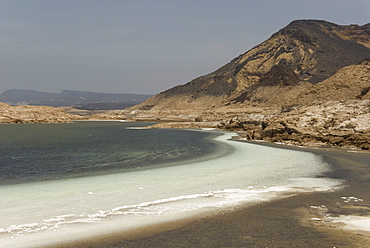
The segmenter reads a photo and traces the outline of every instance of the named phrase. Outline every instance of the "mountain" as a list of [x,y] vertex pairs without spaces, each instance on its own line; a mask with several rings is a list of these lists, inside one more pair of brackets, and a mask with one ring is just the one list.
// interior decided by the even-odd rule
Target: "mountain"
[[102,93],[83,91],[78,91],[64,90],[59,93],[54,93],[42,92],[31,90],[11,89],[0,94],[0,102],[5,102],[14,105],[40,105],[56,107],[65,106],[73,106],[76,108],[90,110],[104,110],[125,108],[133,106],[142,102],[152,95],[138,94],[112,93]]
[[[143,103],[135,107],[135,109],[160,111],[165,110],[202,110],[238,104],[249,105],[265,105],[281,106],[295,98],[309,87],[331,77],[342,67],[358,64],[365,59],[370,57],[370,24],[362,25],[348,25],[344,26],[320,20],[296,20],[274,34],[270,38],[241,55],[212,73],[195,79],[183,85],[177,86],[154,96],[148,99]],[[281,80],[273,78],[283,73]],[[283,82],[285,76],[289,81]]]

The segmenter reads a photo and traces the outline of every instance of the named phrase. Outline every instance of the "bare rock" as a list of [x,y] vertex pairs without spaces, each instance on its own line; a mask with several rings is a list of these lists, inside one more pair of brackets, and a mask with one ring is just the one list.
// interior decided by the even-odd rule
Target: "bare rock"
[[239,131],[241,126],[247,139],[265,140],[300,145],[338,146],[343,147],[365,149],[369,149],[370,145],[370,100],[352,100],[350,101],[338,101],[328,102],[324,104],[302,107],[290,112],[282,113],[278,115],[272,116],[263,121],[246,121],[242,122],[233,120],[233,122],[219,127],[229,130],[233,130],[236,126]]
[[11,106],[7,104],[0,104],[0,123],[66,123],[71,122],[74,120],[79,120],[84,119],[80,116],[68,114],[66,111],[56,108],[52,107],[40,106],[30,106],[26,105],[20,106]]

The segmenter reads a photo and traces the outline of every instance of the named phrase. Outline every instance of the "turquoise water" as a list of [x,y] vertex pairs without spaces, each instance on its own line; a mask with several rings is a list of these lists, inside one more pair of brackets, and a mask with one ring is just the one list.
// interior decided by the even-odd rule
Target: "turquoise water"
[[[244,204],[270,200],[301,192],[330,190],[342,183],[322,176],[331,169],[320,157],[310,153],[275,148],[239,142],[229,141],[230,137],[236,134],[210,131],[172,130],[155,130],[139,129],[148,124],[112,122],[79,122],[74,124],[52,125],[9,125],[1,126],[3,133],[1,137],[13,146],[11,150],[2,144],[2,171],[7,173],[3,178],[4,182],[0,187],[0,247],[37,247],[63,242],[72,242],[78,239],[88,239],[118,231],[123,231],[190,217],[216,210]],[[4,161],[10,161],[11,166]]]

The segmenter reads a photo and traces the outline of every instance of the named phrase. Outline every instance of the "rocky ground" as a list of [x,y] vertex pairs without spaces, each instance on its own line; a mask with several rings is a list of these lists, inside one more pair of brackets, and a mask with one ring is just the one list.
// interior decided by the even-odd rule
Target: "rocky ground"
[[317,105],[302,107],[288,112],[284,112],[273,116],[260,116],[258,120],[252,115],[240,116],[219,124],[218,128],[225,130],[242,131],[243,133],[241,137],[245,139],[256,140],[263,140],[297,145],[318,146],[336,146],[350,148],[357,148],[366,150],[370,149],[370,100],[349,100],[347,101],[331,101]]
[[41,106],[30,106],[26,105],[20,106],[11,106],[4,103],[0,103],[0,123],[66,123],[71,122],[74,120],[78,120],[83,119],[83,117],[76,115],[69,114],[63,110],[51,107]]
[[[370,100],[343,100],[341,101],[330,101],[309,106],[297,107],[293,109],[280,112],[273,109],[244,108],[222,109],[216,109],[212,111],[200,113],[196,111],[192,111],[177,113],[168,111],[168,113],[148,111],[137,112],[131,115],[129,120],[159,122],[149,128],[215,128],[226,131],[235,131],[240,132],[240,139],[251,140],[261,140],[295,145],[316,146],[331,146],[348,148],[370,150]],[[122,115],[115,115],[124,119],[126,115],[121,112]]]

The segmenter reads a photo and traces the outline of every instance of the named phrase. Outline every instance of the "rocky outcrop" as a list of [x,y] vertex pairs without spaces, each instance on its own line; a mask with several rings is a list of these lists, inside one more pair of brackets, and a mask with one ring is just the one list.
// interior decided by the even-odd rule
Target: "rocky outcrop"
[[81,116],[73,115],[67,113],[63,110],[57,108],[42,106],[30,106],[26,105],[22,106],[11,106],[4,103],[0,103],[0,123],[66,123],[71,122],[74,120],[79,120],[83,119]]
[[252,140],[263,140],[288,144],[316,146],[336,146],[350,148],[356,148],[370,150],[370,100],[351,100],[349,101],[330,101],[322,104],[299,108],[292,111],[272,116],[264,116],[257,118],[254,116],[242,116],[219,124],[218,127],[225,130],[242,131],[243,133],[242,138]]

